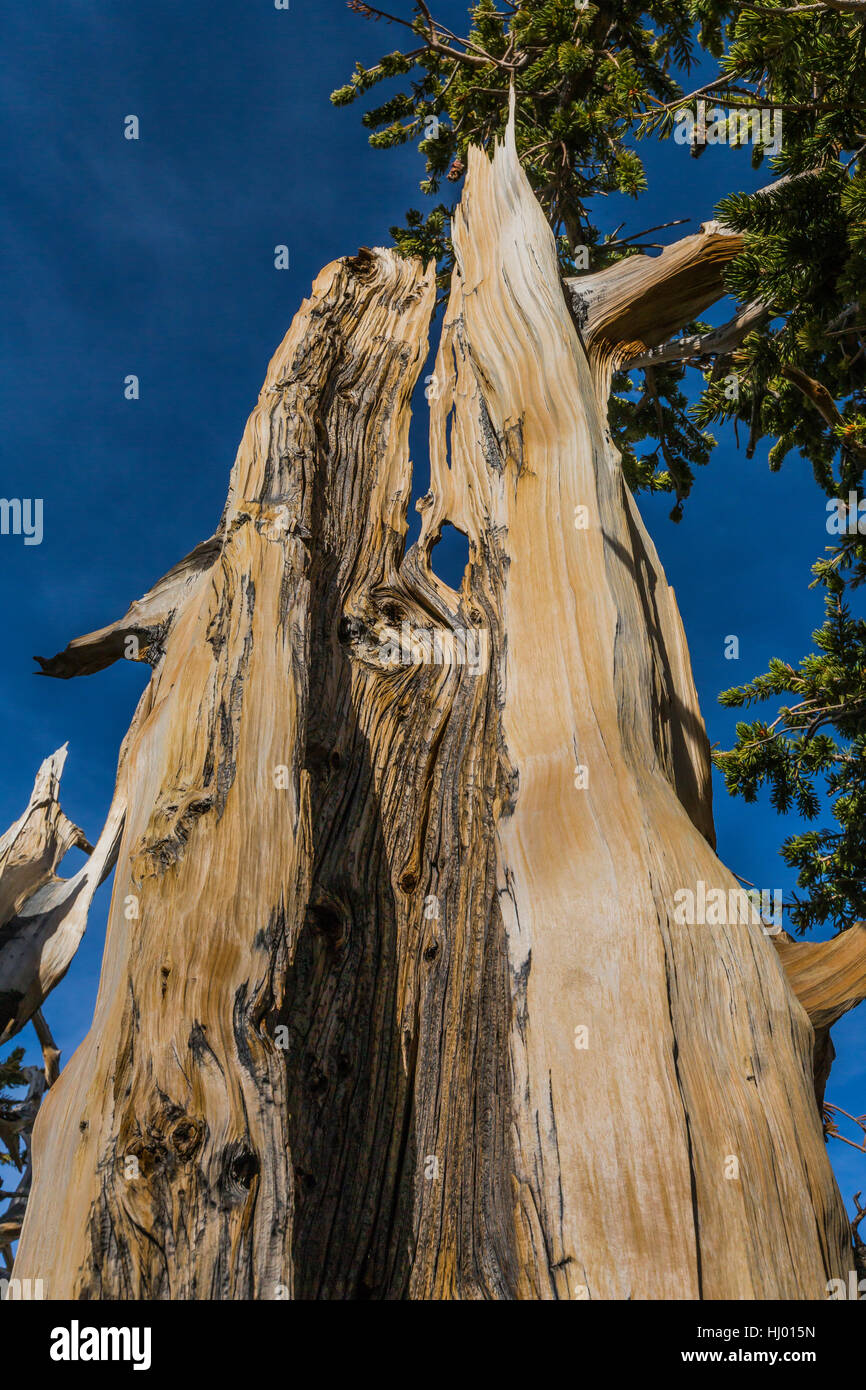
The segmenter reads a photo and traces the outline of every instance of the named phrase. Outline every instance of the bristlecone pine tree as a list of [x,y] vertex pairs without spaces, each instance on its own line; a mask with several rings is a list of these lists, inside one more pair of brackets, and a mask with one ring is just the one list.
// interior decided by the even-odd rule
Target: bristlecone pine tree
[[[823,945],[774,936],[750,909],[714,849],[708,748],[676,601],[634,503],[614,426],[629,410],[613,379],[686,330],[727,291],[726,268],[748,248],[748,230],[712,221],[653,257],[634,254],[565,280],[555,219],[519,154],[521,83],[532,60],[502,24],[496,53],[443,36],[421,4],[417,26],[440,93],[455,72],[517,88],[505,132],[453,150],[466,186],[448,221],[449,295],[430,394],[431,480],[419,542],[403,553],[410,490],[409,414],[437,295],[437,267],[409,254],[364,249],[323,269],[273,359],[239,449],[220,526],[118,620],[41,664],[52,677],[87,675],[126,655],[154,668],[121,751],[114,805],[85,870],[67,882],[54,869],[79,833],[59,811],[57,754],[43,769],[28,810],[0,843],[0,1026],[5,1041],[33,1015],[72,959],[95,886],[117,861],[103,968],[92,1029],[44,1100],[35,1129],[33,1186],[14,1270],[60,1298],[819,1298],[853,1266],[850,1226],[827,1159],[820,1109],[835,1019],[866,995],[866,928],[856,923]],[[617,72],[630,44],[644,82],[659,64],[661,95],[675,99],[664,65],[627,4],[606,39]],[[468,536],[470,558],[459,592],[435,575],[430,553],[447,522]],[[740,910],[694,926],[679,920],[676,894],[699,883]],[[678,338],[681,361],[734,349],[764,309],[708,345]],[[581,214],[564,177],[561,195],[574,232]],[[683,7],[662,2],[647,8],[672,26]],[[684,497],[686,475],[675,465],[662,482]],[[569,10],[578,29],[611,9]],[[515,6],[518,17],[563,11],[562,5]]]

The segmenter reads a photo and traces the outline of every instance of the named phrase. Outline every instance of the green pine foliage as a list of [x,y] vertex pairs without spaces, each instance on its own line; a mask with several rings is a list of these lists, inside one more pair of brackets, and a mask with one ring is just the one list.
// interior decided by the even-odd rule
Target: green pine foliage
[[[770,190],[751,195],[735,189],[717,206],[715,217],[744,234],[744,249],[727,270],[727,288],[738,306],[761,304],[765,317],[726,355],[702,355],[615,376],[608,421],[632,489],[670,492],[678,520],[698,467],[709,463],[714,445],[710,425],[732,420],[750,455],[768,438],[770,468],[778,471],[792,452],[808,460],[822,497],[844,501],[863,488],[866,443],[866,14],[811,0],[481,0],[468,6],[466,27],[458,35],[437,20],[424,0],[391,16],[359,0],[349,0],[349,9],[400,27],[410,44],[368,68],[361,66],[331,100],[347,105],[389,80],[388,96],[361,117],[375,148],[414,142],[425,160],[420,192],[433,203],[427,212],[413,208],[392,234],[401,253],[436,260],[443,293],[454,269],[449,225],[471,142],[489,149],[506,127],[510,83],[515,84],[517,151],[557,239],[563,275],[580,274],[587,249],[592,272],[645,248],[644,234],[603,231],[603,196],[616,191],[638,199],[646,187],[642,141],[673,138],[678,114],[705,100],[708,118],[735,144],[746,110],[767,114],[767,136],[751,144],[751,164],[765,169]],[[851,611],[851,594],[866,578],[865,537],[844,533],[813,570],[826,592],[826,622],[813,638],[817,649],[796,667],[774,660],[766,674],[720,698],[729,707],[781,701],[772,719],[738,725],[736,746],[715,756],[730,793],[753,801],[764,788],[780,813],[796,812],[808,828],[784,841],[781,853],[799,877],[793,920],[800,931],[828,922],[843,928],[866,913],[866,841],[862,800],[866,792],[866,629]],[[777,111],[782,121],[782,147],[773,152],[772,135]],[[688,79],[699,59],[703,64],[699,86]],[[831,829],[812,829],[822,816],[832,816]],[[683,325],[684,336],[707,327]]]
[[[575,250],[586,247],[594,271],[640,249],[601,232],[592,201],[614,191],[636,198],[646,189],[646,174],[638,150],[627,142],[650,99],[672,102],[682,93],[675,74],[691,67],[696,47],[693,18],[683,0],[628,0],[578,7],[573,0],[523,0],[522,4],[481,0],[468,7],[466,32],[459,39],[439,25],[442,43],[455,57],[429,47],[430,11],[425,3],[414,4],[412,17],[395,18],[422,46],[388,54],[369,69],[358,64],[349,83],[332,94],[333,103],[346,106],[387,79],[415,75],[403,88],[361,116],[372,146],[381,149],[414,141],[424,158],[425,172],[419,190],[436,203],[427,213],[412,207],[403,225],[389,229],[401,254],[437,261],[440,288],[446,292],[453,267],[450,222],[470,143],[490,149],[506,127],[510,84],[513,80],[517,97],[516,144],[523,165],[556,236],[563,274],[576,274]],[[610,424],[631,486],[674,493],[676,519],[691,485],[694,466],[707,462],[715,440],[687,414],[683,367],[672,363],[659,371],[656,391],[636,390],[625,373],[616,378]],[[385,13],[354,0],[349,7],[374,19]]]
[[[705,394],[694,414],[700,424],[732,416],[748,424],[751,452],[761,437],[773,438],[768,461],[776,471],[793,450],[809,461],[819,489],[828,500],[861,493],[866,462],[866,317],[861,306],[866,278],[866,116],[866,23],[863,16],[826,9],[791,13],[791,6],[762,4],[740,10],[721,68],[732,84],[745,84],[754,102],[763,77],[766,97],[783,109],[784,144],[772,171],[782,182],[775,192],[756,197],[735,193],[721,202],[717,215],[746,234],[746,250],[730,267],[727,284],[741,303],[761,298],[773,314],[766,326],[746,339],[736,357],[741,389],[736,403]],[[729,707],[772,702],[774,718],[737,725],[735,747],[715,757],[730,792],[752,801],[763,787],[780,813],[795,811],[807,828],[783,840],[781,855],[798,876],[789,918],[800,933],[827,923],[841,929],[866,916],[866,624],[851,612],[851,593],[866,577],[863,536],[845,535],[814,567],[815,578],[826,590],[826,620],[813,637],[816,649],[794,668],[776,659],[763,677],[719,697]]]
[[781,853],[788,866],[797,871],[797,887],[788,915],[800,933],[827,922],[842,930],[866,915],[866,621],[851,615],[837,571],[832,571],[827,593],[825,624],[812,635],[816,649],[796,666],[774,658],[767,672],[743,686],[723,692],[719,700],[727,707],[746,708],[754,704],[782,700],[773,719],[737,723],[735,749],[715,755],[729,791],[752,803],[761,788],[768,788],[772,805],[783,815],[793,810],[807,824],[818,819],[827,796],[836,825],[834,829],[807,829],[784,840]]
[[[689,494],[694,478],[693,467],[708,464],[715,442],[714,437],[696,425],[683,385],[684,369],[676,363],[663,363],[648,371],[630,373],[626,370],[614,375],[608,413],[609,428],[621,455],[625,478],[631,489],[674,493],[677,498],[670,519],[678,520],[682,517],[683,501]],[[685,332],[694,333],[709,329],[707,324],[696,322],[686,326]],[[648,438],[656,441],[653,450],[639,449]]]
[[[441,43],[434,49],[425,42],[432,26],[427,5],[415,3],[412,19],[396,19],[422,43],[407,54],[393,52],[368,69],[358,64],[349,83],[332,94],[333,103],[346,106],[386,79],[418,73],[413,82],[361,116],[372,146],[380,149],[415,141],[426,162],[421,192],[432,197],[461,177],[470,143],[489,148],[506,127],[509,85],[513,79],[519,101],[515,140],[525,169],[562,247],[564,263],[568,267],[569,245],[597,246],[601,236],[590,211],[589,199],[612,190],[636,196],[647,186],[642,160],[622,141],[640,116],[648,94],[669,102],[681,92],[671,71],[690,64],[694,48],[693,23],[682,0],[620,0],[614,4],[576,6],[574,0],[526,0],[518,5],[481,0],[469,6],[466,34],[459,39],[440,25]],[[394,235],[405,253],[436,257],[446,284],[453,261],[447,233],[454,197],[433,222],[416,211]],[[383,12],[355,1],[349,7],[371,17],[383,17]]]

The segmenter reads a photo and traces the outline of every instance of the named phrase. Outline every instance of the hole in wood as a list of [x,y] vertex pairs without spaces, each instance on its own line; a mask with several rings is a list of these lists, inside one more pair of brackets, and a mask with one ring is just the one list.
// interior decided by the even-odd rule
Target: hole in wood
[[231,1161],[229,1169],[229,1176],[232,1183],[243,1190],[249,1190],[259,1170],[259,1162],[256,1156],[252,1151],[244,1149],[237,1153]]
[[430,558],[431,567],[437,578],[459,592],[470,560],[469,541],[466,534],[450,522],[444,522],[438,538],[431,547]]

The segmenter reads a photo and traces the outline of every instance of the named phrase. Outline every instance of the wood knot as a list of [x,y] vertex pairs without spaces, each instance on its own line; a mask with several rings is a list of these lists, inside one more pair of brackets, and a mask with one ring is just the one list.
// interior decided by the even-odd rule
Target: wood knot
[[316,1096],[322,1096],[328,1089],[328,1077],[318,1064],[315,1062],[311,1068],[309,1080],[309,1090],[311,1095]]
[[133,1164],[131,1176],[140,1177],[147,1181],[155,1174],[164,1172],[166,1167],[166,1156],[161,1141],[151,1134],[148,1138],[138,1135],[127,1145],[123,1158],[124,1165]]
[[348,930],[344,916],[333,902],[321,901],[309,905],[308,912],[309,925],[324,941],[329,949],[336,952],[344,947],[348,934]]
[[295,1174],[296,1186],[300,1186],[303,1191],[313,1191],[316,1186],[316,1180],[314,1175],[305,1169],[295,1166],[294,1170]]
[[170,1132],[169,1141],[177,1154],[184,1161],[191,1159],[200,1147],[203,1136],[203,1129],[200,1123],[188,1117],[178,1121]]
[[377,268],[377,259],[373,251],[366,247],[360,247],[356,256],[349,256],[345,258],[345,263],[349,270],[358,278],[365,280],[370,280],[375,276]]
[[357,618],[345,616],[340,619],[337,632],[338,641],[342,646],[347,646],[362,639],[366,634],[366,626]]

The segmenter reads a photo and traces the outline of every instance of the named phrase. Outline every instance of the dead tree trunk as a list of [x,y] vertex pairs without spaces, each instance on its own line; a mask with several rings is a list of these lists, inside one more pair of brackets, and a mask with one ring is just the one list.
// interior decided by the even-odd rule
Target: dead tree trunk
[[[275,356],[241,444],[220,529],[118,622],[43,664],[55,676],[92,672],[125,652],[154,666],[125,746],[113,816],[126,810],[99,994],[91,1032],[47,1097],[35,1129],[35,1180],[15,1273],[47,1280],[52,1297],[817,1298],[850,1267],[848,1224],[828,1162],[813,1087],[813,1031],[760,924],[679,925],[673,905],[678,888],[738,889],[714,853],[708,751],[676,602],[623,480],[605,419],[612,366],[655,346],[722,293],[720,270],[740,241],[714,224],[668,251],[577,282],[571,307],[559,279],[553,238],[519,165],[511,133],[492,161],[475,151],[454,233],[458,262],[432,389],[432,480],[420,542],[403,555],[409,485],[409,400],[424,358],[435,289],[432,269],[368,250],[324,269]],[[446,520],[469,536],[470,562],[458,593],[436,578],[429,556]]]

